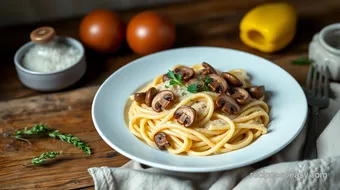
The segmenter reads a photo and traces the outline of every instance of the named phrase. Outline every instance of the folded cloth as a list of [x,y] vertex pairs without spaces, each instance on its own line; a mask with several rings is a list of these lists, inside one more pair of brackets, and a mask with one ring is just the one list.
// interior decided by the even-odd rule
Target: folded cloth
[[238,190],[259,189],[263,190],[268,189],[340,189],[340,149],[335,147],[340,144],[340,105],[340,84],[332,82],[330,87],[333,94],[329,108],[320,111],[318,127],[318,131],[322,132],[318,139],[317,143],[318,159],[299,161],[301,153],[301,149],[305,141],[306,129],[307,124],[294,141],[281,151],[273,156],[258,163],[240,168],[221,172],[203,173],[186,173],[169,171],[156,168],[145,168],[137,162],[131,161],[120,168],[99,167],[93,168],[89,168],[88,170],[94,181],[95,189],[122,189],[126,190],[133,189],[143,190],[160,189],[174,189],[178,190],[207,189],[211,190],[220,189],[234,189]]

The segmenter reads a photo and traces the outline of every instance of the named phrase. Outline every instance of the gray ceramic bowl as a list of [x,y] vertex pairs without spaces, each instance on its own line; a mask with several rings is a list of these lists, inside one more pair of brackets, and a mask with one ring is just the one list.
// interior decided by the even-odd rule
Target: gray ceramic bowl
[[29,42],[23,45],[16,53],[14,59],[15,64],[18,76],[21,82],[26,86],[32,89],[40,91],[56,91],[70,86],[79,80],[84,74],[86,70],[86,60],[83,45],[78,41],[74,39],[69,37],[57,36],[58,39],[65,40],[67,43],[76,48],[81,52],[81,56],[77,62],[73,65],[65,69],[58,71],[46,73],[42,73],[28,70],[21,65],[21,61],[26,52],[35,45],[33,42]]

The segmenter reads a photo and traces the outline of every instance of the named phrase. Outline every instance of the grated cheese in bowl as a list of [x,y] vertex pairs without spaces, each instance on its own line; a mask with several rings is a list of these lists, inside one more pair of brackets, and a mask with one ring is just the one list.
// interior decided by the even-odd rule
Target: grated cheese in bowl
[[37,44],[28,51],[23,58],[22,65],[27,69],[33,71],[45,73],[63,70],[73,65],[80,59],[81,55],[80,51],[68,44],[64,43],[60,41],[55,40],[46,44]]

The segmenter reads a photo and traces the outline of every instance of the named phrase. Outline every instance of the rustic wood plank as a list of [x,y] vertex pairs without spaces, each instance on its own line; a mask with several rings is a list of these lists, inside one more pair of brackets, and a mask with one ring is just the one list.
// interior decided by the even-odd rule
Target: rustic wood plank
[[[94,127],[91,118],[91,106],[94,95],[99,87],[95,86],[62,93],[48,94],[26,98],[0,102],[0,116],[1,120],[0,127],[0,188],[13,189],[18,189],[20,183],[20,189],[43,188],[79,188],[93,185],[93,181],[87,171],[88,167],[95,167],[106,166],[119,167],[128,161],[128,159],[120,155],[107,145],[100,137]],[[4,135],[13,132],[17,129],[32,125],[40,122],[46,123],[51,127],[59,130],[65,133],[69,133],[79,137],[90,145],[93,151],[93,155],[87,155],[72,145],[58,140],[48,138],[30,139],[32,146],[23,141],[15,140],[9,137],[5,138]],[[63,151],[63,155],[51,164],[46,166],[22,166],[29,162],[32,157],[40,155],[43,152],[52,150],[59,151]]]

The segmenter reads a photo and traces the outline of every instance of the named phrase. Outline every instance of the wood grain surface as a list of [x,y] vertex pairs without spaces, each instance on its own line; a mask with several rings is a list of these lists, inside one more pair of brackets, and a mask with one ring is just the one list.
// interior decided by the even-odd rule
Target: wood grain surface
[[[109,55],[99,55],[88,50],[86,52],[88,64],[88,71],[81,80],[70,88],[58,92],[48,93],[42,93],[24,87],[18,79],[13,61],[14,52],[23,44],[28,41],[30,31],[41,25],[49,25],[54,27],[59,35],[70,36],[78,39],[78,28],[81,17],[21,26],[16,26],[0,29],[0,33],[2,37],[0,49],[2,57],[0,73],[0,189],[64,189],[93,188],[93,181],[87,171],[88,167],[98,167],[102,166],[119,167],[129,160],[113,150],[100,138],[93,125],[91,117],[91,104],[95,93],[101,83],[117,69],[133,60],[140,57],[132,52],[125,44],[117,53]],[[308,44],[315,33],[325,26],[340,21],[340,0],[304,0],[288,1],[296,6],[299,16],[297,33],[292,43],[282,51],[272,54],[261,53],[246,46],[239,40],[239,23],[245,13],[251,8],[269,0],[231,1],[211,1],[195,1],[188,3],[179,3],[157,7],[145,8],[124,11],[119,13],[126,23],[136,13],[142,10],[150,9],[155,10],[167,15],[176,23],[178,36],[174,47],[201,46],[213,46],[231,48],[249,52],[270,60],[290,73],[299,83],[303,84],[307,74],[308,66],[299,66],[291,64],[291,61],[301,56],[306,56],[308,51]],[[36,123],[47,123],[51,128],[58,129],[65,133],[70,133],[89,143],[93,151],[93,155],[86,155],[71,145],[58,140],[45,138],[31,139],[32,145],[6,136],[16,129],[35,124]],[[49,150],[62,150],[65,154],[46,166],[24,166],[31,158]]]

